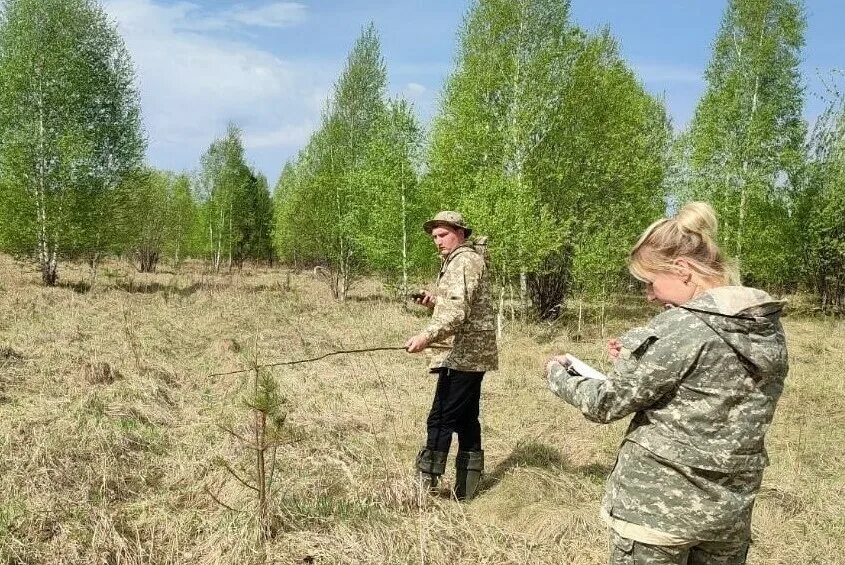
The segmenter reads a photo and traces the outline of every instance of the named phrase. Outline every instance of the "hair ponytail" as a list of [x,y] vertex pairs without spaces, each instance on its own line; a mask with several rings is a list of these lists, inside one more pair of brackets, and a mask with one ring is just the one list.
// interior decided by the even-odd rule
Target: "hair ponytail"
[[703,239],[707,239],[711,241],[715,244],[718,227],[718,222],[714,210],[709,204],[702,202],[693,202],[686,205],[679,211],[678,215],[674,218],[677,223],[680,230],[690,233],[699,235]]
[[724,255],[717,244],[718,221],[713,207],[704,202],[693,202],[684,206],[675,217],[657,220],[647,228],[629,254],[629,269],[632,275],[641,280],[648,280],[651,273],[671,270],[674,260],[682,258],[689,262],[690,266],[704,278],[720,285],[739,284],[739,275],[734,262]]

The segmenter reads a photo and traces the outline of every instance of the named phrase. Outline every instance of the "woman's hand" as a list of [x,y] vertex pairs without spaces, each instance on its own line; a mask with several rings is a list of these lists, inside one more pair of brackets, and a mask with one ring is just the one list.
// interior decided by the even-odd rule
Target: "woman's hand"
[[552,368],[556,365],[560,365],[565,369],[569,366],[569,362],[564,355],[556,355],[558,356],[553,356],[547,361],[546,365],[545,374],[547,379],[550,375]]
[[620,354],[622,346],[621,342],[617,339],[612,339],[607,342],[607,346],[608,354],[611,360],[615,362],[618,358]]

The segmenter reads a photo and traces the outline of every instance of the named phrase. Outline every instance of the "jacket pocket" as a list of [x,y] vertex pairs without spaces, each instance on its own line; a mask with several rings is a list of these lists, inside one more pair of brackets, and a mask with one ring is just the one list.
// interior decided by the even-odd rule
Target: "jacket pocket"
[[633,554],[634,540],[622,537],[611,529],[611,556],[610,563],[613,565],[634,565]]
[[614,365],[614,369],[620,374],[628,374],[632,373],[636,370],[641,358],[648,349],[651,344],[655,342],[658,338],[657,334],[649,328],[645,327],[638,327],[630,330],[621,336],[619,340],[622,346],[619,357]]
[[658,339],[658,335],[650,328],[646,327],[636,327],[627,332],[619,338],[622,346],[621,358],[628,358],[632,357],[639,359],[652,343]]

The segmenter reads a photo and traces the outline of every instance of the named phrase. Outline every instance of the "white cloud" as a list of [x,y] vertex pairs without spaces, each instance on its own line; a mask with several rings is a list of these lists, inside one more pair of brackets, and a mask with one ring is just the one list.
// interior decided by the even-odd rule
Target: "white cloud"
[[244,143],[247,148],[263,148],[280,146],[291,147],[303,147],[317,127],[312,121],[308,121],[301,124],[289,125],[284,125],[272,130],[245,132],[244,139]]
[[414,82],[409,82],[404,89],[404,93],[410,98],[416,98],[421,96],[427,91],[426,87],[421,84]]
[[180,2],[170,5],[158,4],[150,0],[107,0],[106,9],[114,16],[113,8],[119,9],[124,14],[132,18],[153,11],[161,16],[177,30],[202,32],[232,29],[239,27],[257,27],[278,28],[294,26],[303,23],[307,18],[306,6],[297,2],[274,2],[254,7],[249,7],[240,4],[224,10],[209,11],[197,4],[189,2]]
[[277,2],[254,8],[247,8],[243,6],[237,6],[229,12],[233,20],[246,25],[276,28],[288,27],[304,22],[306,18],[306,7],[302,4],[295,2]]
[[432,118],[436,109],[437,95],[436,91],[418,82],[413,82],[395,84],[391,90],[391,97],[396,98],[401,98],[411,103],[417,116],[425,126]]
[[305,101],[306,107],[309,111],[319,115],[326,108],[326,104],[333,92],[333,83],[334,77],[332,76],[321,86],[315,86],[311,91]]
[[[196,167],[201,154],[213,139],[224,132],[227,122],[234,121],[244,130],[245,145],[259,147],[276,147],[280,149],[279,163],[308,137],[319,117],[319,109],[328,94],[333,77],[328,69],[284,59],[270,52],[227,37],[222,31],[236,25],[290,26],[305,15],[300,4],[279,2],[252,9],[237,6],[223,12],[209,12],[197,5],[185,2],[169,5],[160,4],[154,0],[107,0],[104,8],[115,20],[133,58],[139,79],[145,124],[150,142],[149,155],[153,165],[181,163],[184,168]],[[183,157],[175,158],[174,151]]]

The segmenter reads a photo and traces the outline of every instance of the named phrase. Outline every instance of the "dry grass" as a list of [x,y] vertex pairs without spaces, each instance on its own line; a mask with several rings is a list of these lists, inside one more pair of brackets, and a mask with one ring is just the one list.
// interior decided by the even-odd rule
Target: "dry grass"
[[[424,323],[423,313],[408,312],[372,282],[345,304],[332,304],[327,288],[309,277],[274,272],[255,269],[231,276],[206,276],[198,270],[141,276],[118,264],[107,265],[95,288],[88,291],[83,271],[66,266],[60,288],[41,288],[36,271],[0,256],[0,563],[102,563],[106,564],[247,563],[253,559],[252,497],[220,465],[221,458],[248,474],[248,454],[217,425],[246,426],[250,418],[239,400],[247,375],[207,376],[211,373],[244,367],[254,353],[267,360],[295,359],[358,346],[398,345]],[[552,352],[570,350],[587,359],[602,359],[600,332],[588,317],[577,344],[567,340],[571,319],[552,327],[510,325],[502,347],[502,371],[488,375],[483,392],[483,423],[488,470],[482,495],[470,504],[420,496],[411,477],[412,460],[421,440],[433,383],[424,370],[424,360],[398,352],[329,358],[313,364],[273,370],[289,405],[288,426],[299,441],[279,449],[268,561],[279,563],[361,564],[534,563],[598,564],[605,562],[606,531],[596,514],[604,482],[625,424],[595,426],[548,393],[540,376],[542,361]],[[845,564],[845,345],[845,322],[820,318],[788,318],[793,370],[768,441],[772,460],[755,513],[751,564]],[[634,301],[612,313],[606,332],[609,336],[648,314]],[[229,511],[213,501],[207,490],[237,510]]]

